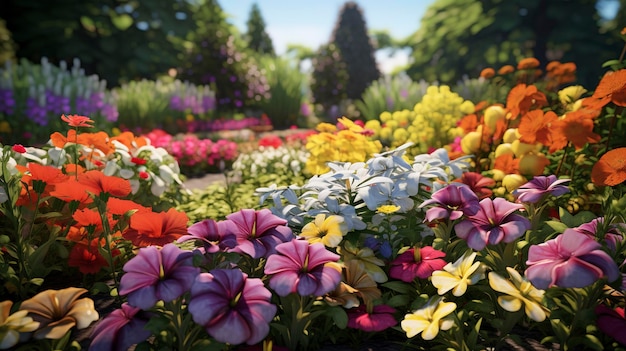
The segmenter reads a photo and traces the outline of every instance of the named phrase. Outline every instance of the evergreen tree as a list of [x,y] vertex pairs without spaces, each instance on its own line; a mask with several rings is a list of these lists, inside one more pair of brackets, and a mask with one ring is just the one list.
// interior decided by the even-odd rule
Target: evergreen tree
[[313,102],[322,106],[325,111],[329,111],[332,106],[339,106],[342,101],[347,98],[346,87],[348,80],[348,75],[345,62],[342,57],[340,52],[333,43],[320,47],[312,62],[313,71],[311,78],[311,92],[313,96]]
[[11,34],[7,29],[5,25],[5,21],[0,18],[0,66],[4,65],[5,61],[15,61],[15,44],[12,39]]
[[272,41],[265,29],[265,22],[261,15],[258,5],[255,2],[252,6],[247,23],[247,30],[245,37],[249,48],[259,53],[274,56],[275,54]]
[[193,18],[197,27],[188,37],[189,51],[182,61],[184,65],[181,69],[181,77],[196,84],[209,84],[213,86],[216,92],[218,110],[240,110],[245,107],[250,107],[267,97],[268,93],[268,88],[263,75],[251,57],[237,47],[236,43],[235,28],[226,21],[226,16],[218,2],[214,0],[207,0],[195,10]]
[[350,99],[359,99],[366,88],[374,81],[378,79],[380,75],[374,55],[374,49],[368,35],[365,21],[361,10],[355,2],[346,2],[340,11],[339,18],[333,31],[331,42],[338,48],[345,63],[348,76],[348,80],[346,88],[347,97]]

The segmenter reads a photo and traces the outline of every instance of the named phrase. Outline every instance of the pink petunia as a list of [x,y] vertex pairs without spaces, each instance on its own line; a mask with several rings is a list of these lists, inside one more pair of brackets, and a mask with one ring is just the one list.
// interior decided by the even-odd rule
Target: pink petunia
[[401,254],[391,263],[391,267],[389,273],[391,278],[399,279],[405,282],[412,282],[415,278],[426,279],[431,276],[433,271],[442,269],[447,263],[446,261],[442,259],[445,255],[445,253],[428,246],[421,248],[411,248]]
[[523,216],[514,212],[525,207],[521,204],[512,203],[502,198],[497,198],[493,200],[486,198],[480,201],[480,210],[474,215],[456,224],[454,228],[457,236],[466,240],[469,247],[475,250],[479,251],[483,249],[488,245],[495,245],[501,242],[509,243],[515,240],[524,234],[526,230],[530,229],[530,221]]
[[272,275],[269,281],[269,285],[278,295],[283,296],[296,292],[302,296],[322,296],[331,291],[341,282],[341,267],[335,262],[339,260],[338,255],[327,250],[323,244],[319,243],[310,245],[306,240],[293,240],[276,246],[277,253],[268,257],[264,270],[265,274]]
[[277,310],[276,306],[270,303],[272,295],[259,278],[250,278],[239,269],[217,269],[207,273],[202,273],[198,275],[191,289],[191,295],[188,307],[194,321],[205,328],[208,333],[219,342],[235,345],[246,343],[250,345],[258,343],[264,339],[269,332],[269,323],[274,317]]
[[532,245],[529,250],[525,275],[534,286],[540,289],[545,289],[555,286],[566,288],[581,288],[589,285],[604,277],[610,282],[614,281],[620,277],[619,268],[613,259],[602,249],[602,245],[591,238],[572,229],[568,229],[554,239],[538,245]]
[[348,322],[347,327],[357,329],[367,332],[379,332],[397,325],[397,321],[394,316],[395,309],[387,305],[380,305],[374,306],[371,313],[367,312],[366,306],[362,305],[347,311],[348,317]]

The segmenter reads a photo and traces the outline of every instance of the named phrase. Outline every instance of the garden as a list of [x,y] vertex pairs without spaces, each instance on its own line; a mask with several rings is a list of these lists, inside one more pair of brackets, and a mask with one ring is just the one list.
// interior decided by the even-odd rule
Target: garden
[[[208,40],[201,29],[190,35],[188,66],[151,78],[124,80],[121,74],[115,86],[83,66],[80,59],[67,61],[8,59],[0,71],[0,349],[19,350],[624,350],[626,346],[626,27],[614,31],[620,46],[592,70],[575,60],[553,59],[523,51],[490,64],[474,64],[474,73],[448,80],[444,69],[438,78],[414,76],[415,66],[393,74],[379,73],[366,32],[350,31],[350,25],[365,26],[358,5],[349,1],[342,7],[332,40],[312,57],[312,72],[304,72],[297,61],[273,55],[269,38],[247,36],[258,52],[245,51],[235,30]],[[216,1],[204,1],[194,15],[208,17],[204,30],[227,25]],[[195,190],[186,187],[187,180],[218,173],[225,179]],[[458,6],[435,0],[428,13],[443,13]],[[358,41],[361,32],[370,55],[345,47]],[[227,62],[221,69],[201,71],[220,60]],[[82,18],[85,29],[99,22]],[[255,4],[250,18],[261,17]]]

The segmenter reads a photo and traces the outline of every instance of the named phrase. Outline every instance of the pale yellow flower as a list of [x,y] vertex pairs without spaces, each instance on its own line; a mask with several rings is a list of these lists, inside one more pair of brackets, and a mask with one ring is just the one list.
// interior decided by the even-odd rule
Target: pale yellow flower
[[468,255],[467,251],[463,256],[453,263],[448,263],[442,270],[434,271],[431,277],[431,282],[438,290],[438,294],[442,295],[451,290],[453,295],[458,297],[463,295],[466,292],[468,285],[472,285],[484,278],[484,270],[482,267],[480,262],[474,262],[476,255],[475,251]]
[[89,298],[85,298],[79,299],[80,295],[87,293],[86,289],[70,287],[65,289],[57,290],[46,290],[23,302],[20,309],[27,311],[34,320],[40,323],[40,327],[34,334],[35,339],[59,339],[65,335],[69,330],[75,326],[79,329],[87,328],[94,321],[98,320],[99,316],[94,307],[94,302]]
[[302,228],[300,236],[306,239],[310,244],[321,242],[327,247],[337,247],[341,242],[348,230],[348,226],[343,217],[336,215],[331,215],[327,217],[326,214],[318,214],[313,221],[308,223]]
[[376,256],[372,249],[367,247],[362,247],[358,248],[346,240],[343,245],[337,248],[345,264],[352,260],[354,260],[370,275],[375,282],[380,283],[386,282],[388,279],[385,272],[381,267],[385,266],[385,262],[378,258]]
[[580,98],[583,94],[587,92],[587,91],[583,86],[579,85],[572,85],[574,86],[569,86],[558,91],[558,96],[560,101],[563,105],[567,105],[571,104]]
[[425,306],[411,313],[405,315],[404,319],[401,323],[402,330],[406,332],[408,338],[411,338],[420,333],[424,340],[431,340],[435,338],[440,330],[448,330],[454,325],[454,321],[450,318],[445,318],[455,310],[457,306],[454,302],[443,302],[443,298],[432,298]]
[[34,321],[32,318],[27,316],[28,311],[22,310],[17,311],[12,314],[10,312],[13,302],[8,300],[6,301],[0,302],[0,349],[7,349],[12,347],[20,341],[20,333],[25,333],[32,332],[38,328],[39,323]]
[[523,304],[526,315],[531,319],[538,322],[544,321],[549,311],[542,303],[544,291],[536,288],[527,280],[522,277],[515,269],[507,266],[507,271],[511,279],[506,279],[494,272],[490,272],[488,275],[490,287],[494,290],[507,295],[498,297],[498,304],[504,309],[510,312],[515,312],[519,310]]
[[392,205],[380,205],[376,210],[377,213],[384,214],[392,214],[396,212],[402,208],[400,206]]

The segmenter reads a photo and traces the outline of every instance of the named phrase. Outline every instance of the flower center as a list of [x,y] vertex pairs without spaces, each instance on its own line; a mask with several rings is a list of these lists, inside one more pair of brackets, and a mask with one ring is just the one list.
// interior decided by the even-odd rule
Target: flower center
[[229,306],[233,308],[237,305],[242,295],[242,293],[241,291],[230,301]]

